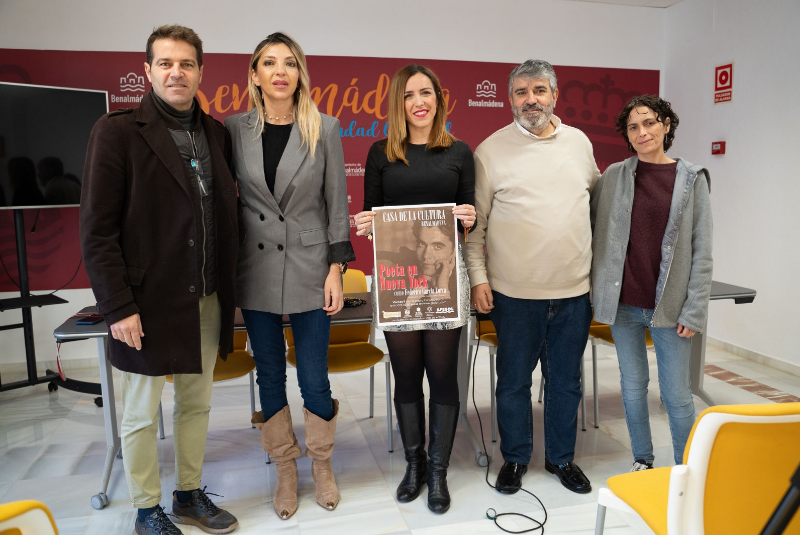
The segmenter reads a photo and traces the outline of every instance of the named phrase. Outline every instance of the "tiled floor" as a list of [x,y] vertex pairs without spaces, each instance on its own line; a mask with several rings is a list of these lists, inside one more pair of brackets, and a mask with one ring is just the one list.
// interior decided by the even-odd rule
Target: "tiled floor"
[[[423,496],[409,504],[397,503],[393,494],[405,468],[399,435],[395,432],[395,453],[387,452],[385,393],[382,369],[377,370],[375,386],[375,418],[369,419],[368,371],[331,376],[333,394],[341,403],[333,465],[343,499],[335,512],[328,512],[316,505],[309,458],[298,459],[300,504],[297,514],[289,521],[278,520],[270,504],[275,486],[275,467],[265,464],[258,435],[249,425],[249,387],[247,378],[215,385],[203,482],[211,492],[225,496],[215,500],[240,518],[238,533],[364,534],[401,533],[428,535],[502,533],[485,515],[489,507],[501,512],[522,512],[542,520],[545,514],[532,498],[521,493],[503,497],[485,484],[486,470],[475,465],[475,455],[462,428],[458,431],[448,479],[454,505],[442,516],[429,513]],[[50,506],[62,535],[95,535],[130,534],[135,511],[131,508],[121,463],[116,462],[109,487],[110,505],[100,511],[92,509],[89,498],[98,491],[105,450],[102,410],[95,407],[91,396],[61,390],[49,394],[46,385],[0,393],[0,502],[36,498]],[[619,376],[614,349],[600,346],[598,362],[600,429],[593,429],[590,394],[587,432],[577,431],[576,460],[593,482],[594,493],[586,495],[571,494],[543,469],[542,434],[542,407],[535,399],[540,374],[535,373],[534,396],[535,450],[524,486],[539,496],[547,509],[546,533],[592,534],[594,528],[597,491],[609,476],[626,471],[632,462],[619,389]],[[717,378],[706,375],[706,390],[719,403],[770,403],[751,382],[730,379],[720,368],[794,396],[800,396],[800,378],[742,359],[709,345],[706,356]],[[666,414],[659,400],[655,361],[651,359],[650,405],[657,466],[669,465],[672,456]],[[490,442],[488,360],[483,349],[477,363],[476,397],[490,454],[496,459],[489,468],[491,482],[500,466],[498,445]],[[166,417],[166,440],[158,442],[164,497],[171,496],[174,475],[171,418]],[[605,530],[610,535],[651,533],[642,522],[609,510]],[[302,405],[294,374],[289,370],[289,398],[299,441],[303,443]],[[533,526],[520,517],[503,517],[500,523],[512,531]],[[172,391],[169,383],[163,395],[164,414],[171,413]],[[72,375],[97,380],[96,369]],[[477,431],[479,422],[471,406],[470,420]],[[182,528],[186,535],[200,535],[198,528]],[[587,346],[587,372],[591,373],[590,351]],[[696,398],[698,414],[706,405]]]

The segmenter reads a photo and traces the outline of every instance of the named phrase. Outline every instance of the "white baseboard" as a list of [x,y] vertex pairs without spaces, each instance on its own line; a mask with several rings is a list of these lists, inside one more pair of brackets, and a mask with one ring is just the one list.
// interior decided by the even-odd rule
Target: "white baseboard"
[[[86,357],[84,358],[76,358],[62,359],[62,369],[66,372],[78,369],[99,368],[97,357]],[[4,374],[23,374],[27,377],[27,364],[24,362],[12,362],[0,364],[0,372]],[[46,368],[57,372],[57,365],[55,360],[41,361],[37,360],[37,369],[40,376],[44,375]]]
[[724,350],[737,356],[741,357],[795,376],[800,377],[800,366],[780,360],[776,358],[768,356],[719,340],[706,335],[707,344]]

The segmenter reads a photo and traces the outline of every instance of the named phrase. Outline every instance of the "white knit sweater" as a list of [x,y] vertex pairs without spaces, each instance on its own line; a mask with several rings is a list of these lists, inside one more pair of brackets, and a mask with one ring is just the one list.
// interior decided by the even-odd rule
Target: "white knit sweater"
[[476,224],[469,234],[464,250],[471,286],[488,282],[492,289],[510,297],[528,299],[557,299],[579,296],[589,291],[591,259],[590,193],[600,176],[589,139],[580,130],[561,124],[557,116],[552,116],[556,131],[549,136],[541,138],[525,134],[513,123],[497,131],[479,145],[475,152],[476,182],[475,207],[478,215]]

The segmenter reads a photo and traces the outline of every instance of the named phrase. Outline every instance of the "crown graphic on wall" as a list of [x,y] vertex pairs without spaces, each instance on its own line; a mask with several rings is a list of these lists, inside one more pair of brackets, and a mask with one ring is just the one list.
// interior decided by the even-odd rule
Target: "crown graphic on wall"
[[618,135],[614,129],[614,119],[627,101],[634,96],[639,95],[640,91],[626,91],[622,88],[615,87],[615,83],[610,74],[606,74],[598,83],[586,83],[575,80],[568,81],[560,90],[562,100],[567,103],[565,114],[568,119],[587,126],[591,124],[595,127],[590,130],[596,133],[614,137]]
[[496,98],[496,85],[485,79],[484,81],[476,85],[476,96],[485,98],[488,97]]
[[592,143],[598,165],[603,169],[606,165],[623,159],[629,156],[627,147],[615,128],[616,117],[624,105],[633,97],[639,95],[641,91],[633,90],[627,91],[623,88],[616,86],[616,82],[609,73],[593,84],[571,79],[560,88],[559,104],[563,103],[564,122],[583,131],[589,138]]
[[120,78],[120,90],[123,92],[135,92],[144,91],[145,89],[144,77],[131,72],[125,76]]

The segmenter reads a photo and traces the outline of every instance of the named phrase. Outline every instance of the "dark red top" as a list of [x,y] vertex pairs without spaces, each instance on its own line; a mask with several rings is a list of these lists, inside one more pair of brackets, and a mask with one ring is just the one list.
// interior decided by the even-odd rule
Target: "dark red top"
[[635,177],[634,196],[631,211],[631,228],[625,263],[620,299],[620,303],[646,309],[655,309],[656,288],[661,260],[661,246],[668,221],[677,168],[677,162],[666,164],[656,164],[639,161]]

